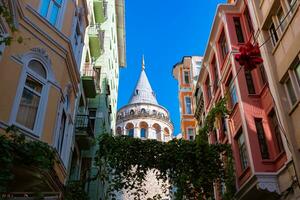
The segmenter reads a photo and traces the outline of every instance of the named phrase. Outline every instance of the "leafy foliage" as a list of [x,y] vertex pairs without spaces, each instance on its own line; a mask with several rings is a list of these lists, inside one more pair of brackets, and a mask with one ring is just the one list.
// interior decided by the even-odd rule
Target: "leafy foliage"
[[68,200],[89,200],[88,194],[87,194],[85,190],[84,191],[85,182],[79,181],[70,181],[66,186],[65,199]]
[[[4,19],[4,20],[8,26],[12,34],[13,33],[17,31],[17,27],[16,29],[13,19],[13,16],[11,11],[9,7],[9,1],[7,0],[0,0],[0,18]],[[13,40],[14,38],[11,36],[4,34],[0,32],[0,45],[4,44],[5,46],[9,46]],[[23,42],[23,38],[20,36],[15,40],[19,43],[21,43]],[[0,50],[0,56],[2,52]]]
[[163,181],[165,190],[176,191],[174,195],[176,199],[213,199],[214,195],[213,188],[213,184],[218,183],[225,183],[227,191],[223,194],[225,199],[230,199],[234,193],[234,181],[232,159],[230,146],[219,144],[210,145],[207,141],[207,134],[214,128],[215,119],[221,115],[225,115],[227,111],[224,98],[215,105],[215,106],[207,116],[205,123],[198,135],[196,141],[190,141],[173,139],[171,142],[164,143],[154,140],[143,140],[136,138],[132,138],[125,136],[119,136],[115,137],[108,134],[103,134],[99,139],[99,148],[96,160],[100,170],[99,173],[102,179],[108,181],[109,185],[109,195],[114,196],[115,192],[124,189],[131,191],[137,200],[143,195],[147,193],[144,182],[147,174],[150,170],[155,170],[156,178]]
[[54,163],[55,154],[51,147],[46,143],[38,141],[27,140],[23,134],[17,134],[15,127],[9,127],[7,130],[8,133],[4,135],[0,135],[0,192],[6,192],[8,183],[15,178],[14,177],[12,171],[14,166],[33,166],[40,170],[48,170],[52,168]]

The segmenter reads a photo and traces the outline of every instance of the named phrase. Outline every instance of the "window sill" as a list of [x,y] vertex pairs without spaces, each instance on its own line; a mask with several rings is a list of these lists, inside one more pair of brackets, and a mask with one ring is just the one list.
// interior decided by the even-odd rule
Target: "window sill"
[[243,179],[250,170],[250,168],[251,167],[247,166],[238,177],[239,180]]
[[259,93],[253,94],[248,94],[249,97],[254,98],[260,98],[263,93],[266,89],[267,87],[268,89],[268,87],[267,83],[265,83]]
[[20,132],[33,139],[39,139],[40,137],[39,135],[35,134],[33,130],[31,130],[16,122],[14,122],[13,125],[16,126],[16,127]]
[[291,108],[288,114],[291,115],[292,115],[295,110],[298,106],[300,102],[300,100],[297,100],[297,101]]
[[279,160],[285,155],[285,151],[283,151],[277,155],[278,156],[273,159],[263,159],[260,161],[264,164],[268,165],[273,164],[277,162]]

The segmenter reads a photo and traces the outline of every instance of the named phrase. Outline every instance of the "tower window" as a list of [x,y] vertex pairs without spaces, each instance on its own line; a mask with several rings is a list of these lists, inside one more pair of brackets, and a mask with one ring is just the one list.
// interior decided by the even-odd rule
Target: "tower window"
[[190,82],[189,71],[184,71],[184,82],[185,84],[189,84]]

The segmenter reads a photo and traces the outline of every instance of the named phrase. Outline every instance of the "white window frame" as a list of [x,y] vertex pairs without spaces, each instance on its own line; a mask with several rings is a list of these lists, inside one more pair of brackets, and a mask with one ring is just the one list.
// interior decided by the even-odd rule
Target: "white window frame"
[[[190,140],[190,136],[194,136],[193,137],[193,140],[195,140],[195,128],[191,127],[187,127],[186,130],[188,138],[186,139]],[[189,130],[192,130],[192,135],[189,133]]]
[[[70,38],[74,54],[74,56],[76,60],[78,68],[80,68],[82,56],[81,55],[83,51],[84,43],[84,37],[85,37],[83,33],[84,33],[84,29],[82,24],[79,19],[78,15],[80,15],[79,11],[75,11],[78,12],[76,16],[74,15],[72,27],[72,31],[71,38]],[[76,34],[77,36],[77,27],[79,27],[79,37],[76,37],[78,39],[75,39]],[[76,10],[81,10],[79,9],[78,9]],[[77,46],[76,44],[77,42]]]
[[[192,103],[192,97],[188,96],[185,96],[184,99],[185,113],[187,115],[192,115],[193,114]],[[191,99],[190,100],[190,105],[191,113],[188,113],[187,110],[187,98]]]
[[[50,0],[49,7],[48,9],[47,16],[42,16],[41,12],[42,10],[42,1],[40,1],[39,8],[38,10],[40,15],[46,20],[53,26],[57,28],[60,30],[62,28],[63,20],[65,13],[66,9],[66,5],[68,1],[66,0],[62,0],[61,4],[61,8],[60,6],[57,16],[57,19],[55,24],[53,25],[49,20],[49,13],[51,13],[51,11],[53,7],[52,4],[53,6],[53,1],[56,1],[54,0]],[[51,9],[50,12],[49,9],[50,9]]]
[[[190,70],[183,70],[183,83],[186,84],[190,84],[191,83]],[[185,77],[185,73],[189,74],[188,75],[188,82],[186,82]]]
[[[68,165],[70,160],[71,153],[72,139],[73,135],[72,133],[74,125],[74,121],[72,118],[76,117],[70,112],[72,112],[70,104],[70,85],[68,85],[65,89],[63,97],[61,99],[58,111],[56,123],[56,127],[55,132],[56,132],[54,141],[53,145],[54,147],[57,151],[60,156],[61,160],[62,160],[65,167],[66,169]],[[66,119],[64,129],[64,134],[61,152],[59,152],[59,147],[58,149],[60,135],[60,131],[63,113],[65,113],[66,117]]]
[[[18,85],[15,98],[14,99],[13,106],[10,115],[9,121],[9,125],[14,125],[23,130],[27,133],[37,138],[41,138],[44,124],[44,120],[46,112],[48,101],[48,97],[50,86],[50,84],[55,84],[56,80],[53,72],[51,66],[51,62],[46,52],[42,49],[37,48],[33,48],[27,53],[17,59],[14,59],[17,63],[21,65],[22,69],[20,76]],[[43,66],[46,72],[47,78],[44,83],[44,84],[38,109],[36,117],[35,125],[33,131],[27,128],[22,125],[19,125],[16,121],[18,111],[21,100],[26,79],[29,73],[34,77],[38,76],[37,74],[28,68],[28,65],[31,60],[36,60],[40,62]]]
[[[5,37],[9,36],[6,30],[5,29],[4,25],[2,25],[2,21],[0,18],[0,35],[1,33],[3,37]],[[3,44],[0,44],[0,53],[1,51],[0,58],[0,62],[2,57],[2,56],[4,52],[5,47],[5,43],[1,43]]]
[[[41,134],[43,126],[47,103],[48,102],[48,98],[49,84],[47,84],[48,80],[39,78],[39,75],[38,75],[28,67],[29,62],[32,60],[36,60],[42,64],[46,72],[48,79],[48,74],[49,74],[45,63],[40,59],[35,58],[31,57],[33,58],[25,58],[26,62],[24,63],[22,73],[21,72],[18,88],[16,94],[15,100],[13,106],[10,119],[10,124],[13,124],[29,133],[34,136],[37,137],[41,137]],[[24,88],[25,88],[25,83],[28,76],[32,77],[35,80],[39,82],[43,86],[42,90],[40,94],[40,98],[37,112],[34,127],[32,130],[17,122],[17,116]]]

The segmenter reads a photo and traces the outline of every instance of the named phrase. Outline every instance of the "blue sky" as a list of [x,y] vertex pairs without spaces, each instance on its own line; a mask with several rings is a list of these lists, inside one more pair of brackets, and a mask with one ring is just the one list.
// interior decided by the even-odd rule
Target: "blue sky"
[[190,55],[203,55],[205,50],[215,12],[218,4],[226,1],[224,0],[188,0],[184,1],[180,0],[126,0],[126,35],[127,67],[120,70],[118,105],[119,108],[128,103],[129,99],[134,88],[141,70],[141,58],[144,53],[145,57],[146,72],[152,87],[156,94],[159,104],[168,109],[175,127],[174,136],[180,132],[180,121],[178,97],[178,87],[177,82],[172,75],[172,69],[173,65],[181,60],[183,56]]

